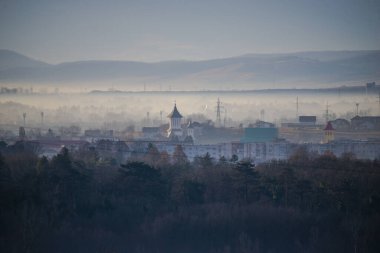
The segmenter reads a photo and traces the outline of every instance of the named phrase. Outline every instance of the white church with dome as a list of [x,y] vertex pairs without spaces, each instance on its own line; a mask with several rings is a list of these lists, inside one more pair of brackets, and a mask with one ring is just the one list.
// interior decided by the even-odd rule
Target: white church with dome
[[183,116],[180,114],[175,103],[172,111],[167,117],[170,119],[169,124],[168,134],[168,138],[172,138],[176,136],[178,139],[182,138],[183,134],[182,126],[181,125]]

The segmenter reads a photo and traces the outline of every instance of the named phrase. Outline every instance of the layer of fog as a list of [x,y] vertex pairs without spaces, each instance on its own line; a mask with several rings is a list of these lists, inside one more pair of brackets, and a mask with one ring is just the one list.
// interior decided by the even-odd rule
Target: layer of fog
[[[97,94],[32,94],[0,95],[0,117],[1,127],[14,127],[23,125],[23,113],[26,113],[25,122],[27,127],[33,127],[46,129],[64,126],[79,125],[83,130],[99,128],[104,129],[112,129],[120,131],[133,124],[137,130],[144,126],[157,126],[168,122],[166,117],[172,109],[175,101],[179,110],[187,121],[189,119],[203,121],[207,119],[216,120],[216,103],[219,96],[221,103],[221,116],[222,124],[228,127],[238,126],[241,122],[245,126],[260,119],[278,124],[285,122],[292,122],[296,121],[297,112],[296,107],[296,100],[298,95],[298,115],[315,115],[320,123],[325,123],[326,107],[328,103],[330,119],[339,118],[349,119],[356,115],[356,103],[359,103],[359,115],[379,115],[379,104],[377,94],[362,94],[358,95],[342,94],[320,94],[316,95],[310,94],[297,95],[293,94],[224,93],[173,93],[156,94],[147,93]],[[41,112],[44,114],[42,123]]]

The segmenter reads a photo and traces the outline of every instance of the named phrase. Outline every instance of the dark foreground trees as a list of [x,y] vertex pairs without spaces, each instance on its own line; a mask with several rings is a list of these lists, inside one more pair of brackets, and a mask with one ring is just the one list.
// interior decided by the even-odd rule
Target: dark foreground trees
[[218,162],[214,161],[207,155],[197,158],[192,165],[186,159],[160,162],[160,155],[152,146],[142,160],[147,163],[136,161],[117,166],[80,159],[78,154],[72,154],[66,149],[51,159],[36,156],[31,148],[18,143],[16,147],[2,145],[0,159],[0,248],[2,252],[380,252],[380,165],[378,161],[363,161],[349,155],[338,158],[328,154],[323,156],[308,155],[295,156],[287,161],[276,161],[256,166],[249,161],[233,162],[222,159]]

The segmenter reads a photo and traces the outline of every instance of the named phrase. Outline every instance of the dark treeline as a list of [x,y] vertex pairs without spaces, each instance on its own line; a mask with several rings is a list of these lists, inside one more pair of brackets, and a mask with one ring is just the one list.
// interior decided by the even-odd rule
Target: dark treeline
[[359,160],[349,153],[339,158],[331,154],[320,156],[308,153],[301,147],[288,161],[275,161],[257,166],[248,161],[227,160],[222,158],[216,162],[207,154],[190,163],[179,146],[171,158],[167,153],[161,153],[151,144],[144,153],[133,154],[129,163],[120,165],[112,158],[102,160],[96,150],[81,150],[71,153],[65,148],[51,159],[37,156],[38,147],[21,142],[12,145],[0,142],[0,248],[2,252],[177,252],[210,252],[217,253],[240,252],[380,252],[380,162]]

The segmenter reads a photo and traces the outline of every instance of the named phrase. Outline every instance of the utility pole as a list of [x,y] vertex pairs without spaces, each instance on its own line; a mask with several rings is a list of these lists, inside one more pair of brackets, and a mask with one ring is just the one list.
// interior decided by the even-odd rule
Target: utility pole
[[380,114],[380,91],[378,95],[379,111],[379,116]]
[[40,113],[41,117],[41,127],[43,127],[44,121],[44,112],[42,112]]
[[299,115],[299,102],[298,97],[297,95],[296,102],[296,119],[298,119]]
[[359,114],[359,103],[354,104],[356,105],[356,116],[360,115]]
[[227,111],[225,108],[224,115],[224,127],[226,127],[227,115]]
[[265,111],[263,108],[260,112],[260,120],[263,121],[265,120]]
[[160,125],[162,125],[162,119],[163,111],[160,111]]
[[26,114],[24,111],[23,116],[23,124],[25,128],[26,126]]

